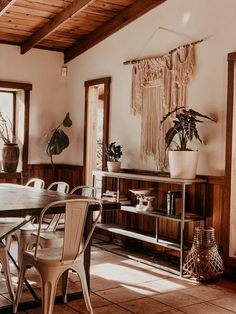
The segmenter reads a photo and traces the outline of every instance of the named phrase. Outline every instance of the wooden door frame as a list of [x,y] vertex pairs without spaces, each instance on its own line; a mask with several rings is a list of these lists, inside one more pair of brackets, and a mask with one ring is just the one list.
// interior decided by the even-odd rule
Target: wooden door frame
[[[228,65],[228,71],[227,94],[227,105],[226,128],[226,140],[225,163],[225,197],[224,208],[222,218],[222,234],[224,234],[223,240],[223,244],[224,256],[227,264],[231,266],[236,266],[236,258],[230,257],[229,254],[230,230],[230,223],[231,201],[231,189],[232,167],[232,150],[233,118],[234,96],[234,87],[235,81],[234,77],[236,57],[236,52],[228,53],[228,59],[227,57]],[[228,230],[228,232],[224,231]]]
[[83,175],[83,182],[85,182],[86,164],[87,142],[87,128],[88,106],[88,95],[89,87],[96,85],[104,84],[104,117],[103,132],[102,153],[103,158],[102,159],[102,170],[105,170],[106,164],[105,148],[108,143],[109,129],[109,122],[110,100],[110,91],[111,77],[103,77],[105,78],[100,78],[86,81],[84,82],[85,92],[85,104],[84,125],[84,141],[83,160],[83,164],[84,168]]

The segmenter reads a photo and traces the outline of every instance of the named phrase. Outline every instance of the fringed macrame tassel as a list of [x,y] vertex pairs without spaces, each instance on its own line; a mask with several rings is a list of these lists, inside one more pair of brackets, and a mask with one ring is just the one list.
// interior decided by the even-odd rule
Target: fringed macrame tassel
[[166,121],[160,128],[160,122],[166,113],[178,106],[186,106],[186,87],[193,72],[194,64],[194,44],[189,46],[180,48],[173,53],[157,58],[152,58],[140,61],[133,66],[133,71],[131,112],[135,115],[141,113],[141,158],[145,159],[149,156],[153,156],[156,161],[158,170],[164,171],[168,165],[165,146],[165,135],[170,126],[170,122]]

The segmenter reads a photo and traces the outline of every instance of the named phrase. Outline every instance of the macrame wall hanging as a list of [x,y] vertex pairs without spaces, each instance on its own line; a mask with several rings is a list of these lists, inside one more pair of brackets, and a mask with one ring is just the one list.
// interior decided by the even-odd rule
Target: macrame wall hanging
[[160,57],[150,58],[125,62],[124,64],[133,63],[132,76],[132,90],[131,113],[135,115],[141,115],[141,158],[144,159],[152,155],[156,162],[158,171],[164,171],[168,165],[166,156],[165,143],[165,136],[166,132],[169,127],[168,122],[160,127],[160,122],[165,114],[177,107],[186,106],[186,88],[191,76],[193,72],[195,60],[194,55],[195,44],[201,41],[179,47]]

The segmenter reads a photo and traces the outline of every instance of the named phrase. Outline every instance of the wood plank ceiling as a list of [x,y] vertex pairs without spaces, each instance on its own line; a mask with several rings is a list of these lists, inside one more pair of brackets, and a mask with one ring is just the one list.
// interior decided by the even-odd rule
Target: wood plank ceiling
[[155,7],[156,7],[167,0],[0,0],[0,43],[4,44],[19,45],[21,48],[21,53],[24,54],[34,47],[43,49],[59,51],[64,53],[64,59],[66,63],[90,48]]

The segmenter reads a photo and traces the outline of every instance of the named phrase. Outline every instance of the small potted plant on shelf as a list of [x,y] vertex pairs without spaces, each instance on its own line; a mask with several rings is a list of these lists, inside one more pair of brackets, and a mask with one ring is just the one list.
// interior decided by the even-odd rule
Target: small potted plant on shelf
[[19,146],[17,145],[15,136],[13,133],[13,129],[11,121],[9,119],[7,120],[3,115],[1,111],[0,113],[0,138],[4,144],[2,151],[2,156],[3,170],[6,172],[15,172],[17,169],[19,158]]
[[[166,149],[170,147],[172,143],[175,147],[175,149],[169,150],[169,160],[170,176],[174,178],[194,179],[196,175],[197,164],[198,158],[198,151],[194,151],[189,147],[189,143],[194,139],[198,140],[201,144],[202,142],[197,129],[197,123],[202,123],[205,121],[201,119],[207,119],[216,122],[214,119],[206,115],[200,113],[192,109],[187,109],[184,107],[176,107],[175,109],[169,112],[165,115],[160,123],[162,124],[168,119],[172,119],[172,125],[166,133],[165,137]],[[175,115],[173,119],[174,113]]]
[[116,145],[116,142],[111,142],[107,147],[105,152],[107,157],[107,163],[108,171],[114,172],[118,172],[120,171],[121,163],[119,160],[121,158],[122,154],[122,146],[120,145]]

